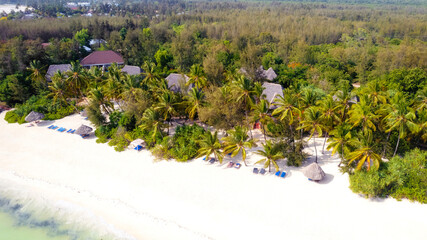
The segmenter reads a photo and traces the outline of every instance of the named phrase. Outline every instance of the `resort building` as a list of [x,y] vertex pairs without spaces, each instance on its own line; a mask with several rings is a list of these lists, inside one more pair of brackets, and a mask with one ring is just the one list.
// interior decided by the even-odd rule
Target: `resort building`
[[180,92],[182,86],[185,86],[189,79],[189,77],[183,74],[171,73],[167,78],[166,76],[166,80],[168,84],[168,88],[172,91],[176,92]]
[[89,68],[96,66],[105,69],[112,65],[114,62],[118,65],[123,65],[124,61],[122,57],[119,53],[109,50],[105,51],[96,51],[92,53],[83,59],[80,63],[82,67]]
[[121,71],[130,75],[138,75],[142,72],[140,67],[136,66],[126,65],[121,69]]
[[50,65],[45,76],[47,81],[50,82],[52,81],[51,78],[52,77],[59,71],[59,72],[64,73],[70,70],[71,70],[71,64],[60,64],[56,65]]
[[267,100],[270,104],[270,109],[273,109],[277,107],[273,105],[271,105],[275,102],[275,98],[278,96],[284,97],[283,96],[283,90],[281,85],[279,84],[264,82],[262,86],[264,89],[262,93],[262,95],[266,101]]
[[[264,69],[262,65],[256,70],[256,76],[258,76],[258,78],[267,80],[272,81],[276,78],[277,78],[277,74],[275,72],[271,67],[267,70]],[[245,75],[247,76],[249,75],[245,68],[240,68],[239,71],[240,73]]]

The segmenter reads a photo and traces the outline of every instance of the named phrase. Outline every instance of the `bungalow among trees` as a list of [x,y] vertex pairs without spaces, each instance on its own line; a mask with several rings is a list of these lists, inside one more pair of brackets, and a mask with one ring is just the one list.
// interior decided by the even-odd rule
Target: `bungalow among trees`
[[166,76],[166,80],[168,84],[168,87],[171,91],[176,92],[180,92],[182,86],[186,85],[190,78],[187,75],[183,74],[171,73],[167,78]]
[[120,70],[123,72],[128,74],[129,75],[138,75],[142,73],[141,68],[137,66],[126,65]]
[[82,67],[89,68],[96,66],[105,69],[112,65],[114,62],[118,65],[123,65],[124,63],[123,57],[118,53],[110,50],[106,50],[108,51],[96,51],[92,53],[83,59],[80,63]]
[[52,77],[59,71],[59,72],[64,73],[71,70],[71,64],[59,64],[57,65],[50,65],[45,76],[47,81],[50,82],[52,81],[51,78]]
[[276,108],[273,104],[274,101],[277,95],[283,97],[283,90],[281,85],[279,84],[264,82],[262,86],[264,89],[262,93],[263,97],[270,103],[270,109],[272,109]]

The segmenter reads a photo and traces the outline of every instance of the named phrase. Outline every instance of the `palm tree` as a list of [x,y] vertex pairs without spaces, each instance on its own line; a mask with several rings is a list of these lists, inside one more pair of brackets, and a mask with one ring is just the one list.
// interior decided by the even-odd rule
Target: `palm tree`
[[384,85],[379,82],[378,80],[374,80],[374,81],[369,82],[366,87],[361,91],[366,94],[367,94],[373,107],[374,105],[375,107],[381,104],[385,104],[387,100],[387,98],[385,94],[384,95],[385,91],[383,88]]
[[157,83],[161,78],[158,72],[157,73],[156,65],[153,63],[151,63],[145,62],[142,66],[144,78],[141,84],[154,85],[158,84]]
[[68,86],[65,80],[65,76],[59,71],[53,76],[51,77],[52,81],[50,85],[48,87],[51,92],[47,95],[50,97],[53,97],[53,101],[56,102],[59,100],[61,104],[67,102],[67,98],[69,95]]
[[369,99],[367,95],[363,95],[361,98],[359,103],[357,104],[352,105],[351,109],[349,112],[349,117],[348,121],[352,124],[352,128],[359,127],[361,127],[364,134],[366,135],[370,134],[374,131],[376,131],[376,125],[375,123],[378,118],[378,116],[373,113],[372,110],[372,104],[368,103]]
[[277,150],[272,143],[269,139],[265,144],[261,144],[263,145],[263,150],[259,150],[255,152],[265,158],[262,159],[255,163],[257,164],[260,163],[264,163],[264,167],[265,169],[268,165],[269,171],[270,172],[271,171],[271,167],[272,163],[275,167],[275,171],[279,171],[279,167],[276,161],[284,157],[282,152]]
[[319,135],[320,137],[322,134],[322,130],[324,127],[322,123],[321,114],[321,112],[315,107],[309,107],[304,113],[304,120],[300,123],[303,125],[298,128],[299,129],[303,129],[310,132],[310,136],[309,139],[313,138],[314,148],[315,146],[315,152],[316,156],[315,161],[317,164],[317,149],[315,141],[315,134]]
[[245,114],[248,126],[252,137],[252,133],[250,123],[249,125],[248,111],[254,103],[255,99],[254,98],[255,93],[256,95],[256,91],[255,91],[251,80],[242,75],[240,75],[233,80],[232,85],[233,86],[232,90],[236,96],[236,102],[242,102],[245,107]]
[[247,133],[247,129],[240,126],[236,126],[234,129],[227,131],[228,135],[222,139],[224,147],[224,153],[227,154],[231,153],[231,156],[234,157],[241,152],[242,154],[242,159],[246,166],[247,166],[245,159],[246,159],[246,149],[248,149],[256,146],[256,140],[254,139],[250,139]]
[[75,97],[79,98],[82,97],[83,93],[87,86],[87,78],[86,73],[79,63],[77,62],[71,62],[71,70],[67,71],[66,74],[68,77],[66,80],[70,87]]
[[216,160],[217,158],[222,164],[223,156],[221,149],[222,147],[217,135],[218,135],[217,131],[213,134],[209,131],[207,131],[199,142],[200,147],[198,151],[198,157],[204,156],[207,160],[211,154],[214,154]]
[[298,99],[293,92],[289,89],[285,89],[283,92],[283,97],[281,96],[277,96],[274,104],[278,107],[273,111],[272,115],[274,116],[278,116],[281,121],[286,120],[289,126],[291,133],[292,136],[294,136],[293,131],[293,124],[294,120],[300,116],[301,116],[301,112],[298,106]]
[[338,152],[341,158],[341,160],[339,164],[338,165],[339,168],[344,160],[344,158],[350,151],[351,147],[355,145],[355,138],[353,138],[353,132],[351,129],[351,125],[347,123],[342,123],[334,128],[330,133],[331,137],[328,139],[328,143],[327,150],[333,149],[332,150],[332,155],[333,155]]
[[159,113],[152,108],[149,108],[145,110],[141,119],[141,125],[139,126],[142,130],[146,130],[150,132],[153,132],[151,138],[155,141],[157,134],[159,133],[163,139],[162,129],[163,125],[163,122]]
[[347,113],[353,103],[352,100],[355,96],[355,94],[349,91],[348,87],[343,87],[342,90],[337,91],[334,96],[334,100],[338,102],[338,108],[340,112],[341,116],[341,121],[343,122],[345,121],[347,117]]
[[30,67],[26,68],[32,73],[29,76],[30,79],[35,82],[40,84],[45,87],[47,84],[43,70],[43,68],[39,60],[34,60],[30,62]]
[[101,68],[95,66],[90,69],[89,68],[88,74],[89,84],[90,86],[88,87],[95,87],[94,84],[98,84],[103,82],[105,79],[106,78]]
[[193,64],[190,70],[189,79],[187,83],[186,82],[187,86],[188,86],[192,84],[198,89],[202,89],[202,88],[206,87],[207,83],[207,79],[204,73],[203,69],[199,64],[195,64],[194,66]]
[[97,87],[91,89],[89,93],[89,97],[91,100],[91,101],[96,103],[96,105],[99,105],[104,112],[108,114],[110,114],[114,109],[113,104],[109,101],[104,93],[104,91],[101,87],[97,86]]
[[154,110],[159,111],[163,116],[164,121],[168,120],[168,135],[169,133],[170,121],[172,117],[172,116],[177,114],[177,112],[175,109],[176,104],[174,95],[171,91],[167,90],[168,91],[163,92],[163,94],[159,96],[158,101],[158,102],[154,108]]
[[189,114],[190,119],[193,120],[196,115],[199,111],[203,104],[205,94],[200,90],[195,88],[192,88],[187,96],[184,97],[184,100],[182,104],[186,105],[188,107],[184,110]]
[[339,118],[336,112],[338,108],[337,104],[336,103],[330,95],[328,95],[323,99],[317,102],[318,105],[322,114],[321,117],[324,124],[326,134],[322,149],[322,154],[324,151],[326,140],[329,136],[329,132],[333,130],[335,123],[339,122]]
[[253,111],[252,113],[253,117],[253,122],[255,122],[259,121],[261,123],[262,131],[263,129],[264,140],[266,140],[266,134],[265,127],[267,124],[271,119],[271,118],[268,114],[269,109],[270,105],[269,102],[263,99],[257,104],[252,107]]
[[408,133],[413,132],[417,132],[418,128],[417,124],[415,122],[416,116],[413,110],[409,107],[410,105],[402,93],[399,93],[394,96],[393,101],[392,108],[393,110],[386,116],[384,120],[386,121],[388,128],[385,132],[389,132],[393,130],[398,130],[399,133],[397,142],[393,157],[395,156],[399,145],[400,139],[405,137]]
[[371,168],[372,163],[373,164],[375,169],[378,169],[381,161],[381,157],[379,154],[375,153],[372,147],[372,135],[367,136],[363,135],[362,135],[357,145],[359,146],[356,150],[350,153],[348,157],[349,161],[349,164],[356,161],[358,163],[356,167],[356,170],[360,170],[366,162],[367,164],[367,168],[368,172]]
[[418,91],[416,95],[416,103],[415,101],[416,110],[419,111],[427,110],[427,87],[422,88],[424,89]]

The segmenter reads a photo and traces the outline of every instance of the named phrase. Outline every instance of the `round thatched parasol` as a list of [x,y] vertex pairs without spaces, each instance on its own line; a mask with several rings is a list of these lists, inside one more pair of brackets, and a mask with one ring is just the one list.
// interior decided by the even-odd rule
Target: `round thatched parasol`
[[83,135],[88,134],[92,131],[92,128],[88,126],[84,125],[81,125],[76,131],[75,133],[79,135]]
[[141,139],[137,139],[133,141],[130,143],[130,146],[134,148],[135,147],[139,145],[140,145],[144,147],[145,145],[145,141]]
[[32,111],[33,112],[31,112],[25,117],[25,121],[27,122],[31,122],[40,120],[44,118],[44,114]]
[[321,167],[316,163],[312,163],[303,169],[303,172],[306,177],[312,180],[318,181],[323,179],[324,176],[325,178],[325,174]]

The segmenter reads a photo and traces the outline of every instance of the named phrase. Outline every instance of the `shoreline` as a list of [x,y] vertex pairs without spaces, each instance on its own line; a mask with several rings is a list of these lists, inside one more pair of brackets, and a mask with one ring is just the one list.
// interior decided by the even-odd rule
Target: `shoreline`
[[[139,152],[128,150],[118,153],[106,144],[97,144],[94,138],[82,139],[78,136],[46,129],[50,124],[28,128],[24,125],[8,124],[4,119],[5,112],[0,113],[0,182],[7,182],[15,190],[14,195],[26,196],[32,200],[38,196],[47,203],[52,203],[68,221],[78,223],[80,218],[91,221],[90,228],[111,232],[120,239],[150,239],[225,239],[285,237],[291,239],[384,239],[405,239],[410,233],[411,239],[427,239],[425,216],[427,212],[427,206],[405,200],[399,202],[393,199],[365,199],[352,192],[348,187],[348,176],[340,173],[337,168],[339,156],[330,156],[330,151],[323,154],[318,146],[319,163],[327,174],[326,180],[318,184],[308,181],[301,172],[302,168],[284,167],[288,174],[284,180],[271,174],[264,176],[252,174],[253,163],[260,158],[251,152],[248,156],[249,167],[242,165],[242,169],[227,169],[227,157],[222,165],[216,163],[211,165],[199,159],[184,163],[172,161],[155,161],[151,153],[145,150]],[[76,128],[81,124],[89,123],[77,114],[55,121],[55,125],[67,128]],[[356,228],[362,222],[376,223],[375,228]],[[72,208],[67,211],[69,204],[84,212],[88,212],[90,216],[83,216]],[[324,138],[317,138],[316,145],[321,147]],[[313,151],[313,142],[309,141],[307,151]],[[304,165],[312,162],[313,156]]]

